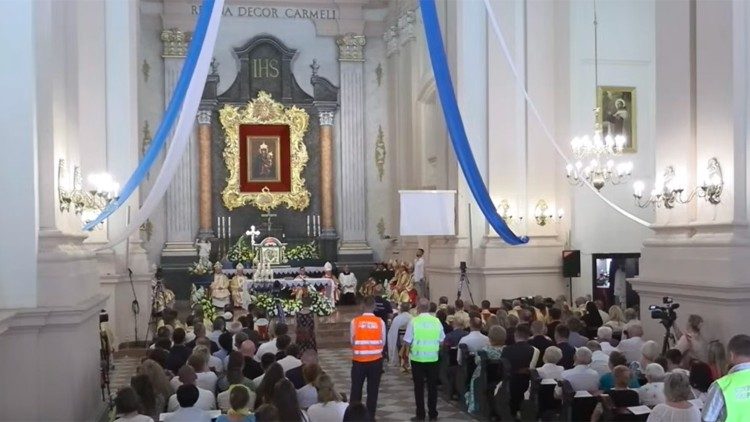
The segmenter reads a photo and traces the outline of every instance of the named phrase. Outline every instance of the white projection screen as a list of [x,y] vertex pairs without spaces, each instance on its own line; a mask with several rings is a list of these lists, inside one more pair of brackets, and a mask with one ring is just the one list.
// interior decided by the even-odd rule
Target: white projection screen
[[434,235],[451,236],[455,235],[455,202],[456,190],[400,190],[400,236],[423,236]]

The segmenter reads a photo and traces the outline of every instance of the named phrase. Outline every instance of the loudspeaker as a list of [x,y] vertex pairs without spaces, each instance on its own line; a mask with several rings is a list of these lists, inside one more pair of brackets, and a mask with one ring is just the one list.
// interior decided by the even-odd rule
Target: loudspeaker
[[563,276],[567,278],[576,277],[580,277],[581,266],[580,259],[580,250],[565,250],[562,252],[563,266]]

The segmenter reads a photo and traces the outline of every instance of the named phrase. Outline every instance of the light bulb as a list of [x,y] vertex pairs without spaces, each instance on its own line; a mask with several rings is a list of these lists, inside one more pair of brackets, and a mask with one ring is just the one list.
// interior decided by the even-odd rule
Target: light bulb
[[582,169],[583,165],[581,161],[577,161],[575,164],[576,169],[580,171]]
[[635,181],[633,185],[634,194],[635,196],[640,198],[642,196],[645,186],[643,182],[641,181]]

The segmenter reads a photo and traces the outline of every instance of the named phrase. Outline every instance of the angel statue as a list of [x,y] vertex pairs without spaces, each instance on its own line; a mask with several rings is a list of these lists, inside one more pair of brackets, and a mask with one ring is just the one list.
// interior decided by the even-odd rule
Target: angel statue
[[199,241],[199,239],[196,239],[195,244],[198,248],[199,263],[203,264],[209,262],[209,258],[211,249],[211,244],[207,240]]

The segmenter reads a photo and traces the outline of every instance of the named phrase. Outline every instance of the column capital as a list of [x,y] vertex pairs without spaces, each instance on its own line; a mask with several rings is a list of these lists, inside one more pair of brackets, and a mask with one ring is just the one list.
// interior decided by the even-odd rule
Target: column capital
[[416,14],[414,10],[409,10],[399,17],[398,22],[398,27],[400,43],[402,45],[406,44],[411,41],[416,39]]
[[212,111],[210,110],[205,109],[203,110],[199,110],[197,113],[197,118],[198,124],[203,125],[210,125],[211,123]]
[[399,50],[399,39],[398,26],[392,24],[385,32],[383,36],[384,41],[386,46],[386,57],[390,57]]
[[364,47],[366,43],[366,36],[353,33],[347,33],[347,34],[337,37],[336,41],[339,51],[339,56],[338,60],[342,62],[346,61],[363,62],[364,60]]
[[320,125],[323,126],[331,126],[333,125],[334,117],[334,111],[320,111],[319,113],[319,117]]
[[185,58],[188,47],[192,37],[192,32],[184,32],[178,28],[163,29],[160,37],[163,44],[163,49],[162,58]]

